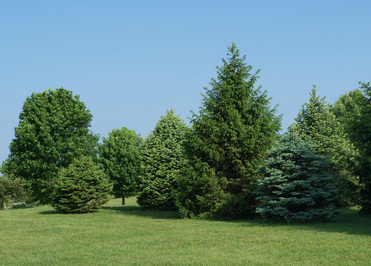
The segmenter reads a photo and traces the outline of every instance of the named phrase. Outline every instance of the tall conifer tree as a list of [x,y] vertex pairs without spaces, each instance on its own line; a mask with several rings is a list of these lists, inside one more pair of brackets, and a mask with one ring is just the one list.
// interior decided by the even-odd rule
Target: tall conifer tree
[[187,134],[184,145],[185,151],[190,162],[190,167],[183,172],[179,179],[179,189],[178,206],[182,217],[201,216],[221,216],[225,218],[236,218],[251,217],[254,213],[255,200],[251,193],[258,178],[257,169],[266,153],[273,143],[280,126],[280,118],[275,115],[276,109],[271,107],[266,92],[261,92],[260,87],[255,88],[259,70],[255,74],[251,74],[252,67],[244,62],[246,57],[240,57],[239,51],[234,43],[228,48],[228,58],[222,60],[223,66],[217,67],[218,79],[212,79],[210,84],[212,88],[206,90],[198,115],[194,114],[191,120],[192,128]]
[[297,130],[301,136],[309,138],[316,146],[316,148],[321,155],[329,155],[331,164],[329,166],[334,177],[334,181],[336,186],[339,191],[340,198],[338,203],[342,205],[349,203],[350,199],[354,198],[352,195],[356,186],[353,181],[353,178],[349,171],[352,159],[356,156],[356,150],[344,132],[335,114],[331,110],[330,105],[325,101],[325,97],[321,98],[317,93],[316,86],[313,86],[310,96],[309,103],[304,104],[296,119],[296,125],[293,125],[292,129]]
[[184,122],[179,116],[175,115],[175,111],[171,109],[170,111],[167,111],[166,116],[162,116],[149,136],[145,139],[141,151],[139,180],[140,184],[140,191],[138,197],[138,204],[145,208],[156,209],[175,209],[175,196],[173,192],[177,188],[176,178],[185,163],[185,161],[181,146],[182,144],[184,131],[186,130],[186,126]]

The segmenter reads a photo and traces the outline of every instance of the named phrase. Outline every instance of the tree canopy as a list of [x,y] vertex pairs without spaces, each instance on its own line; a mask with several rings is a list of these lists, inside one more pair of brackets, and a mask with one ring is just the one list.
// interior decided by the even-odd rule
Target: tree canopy
[[59,169],[63,167],[67,167],[74,159],[82,155],[87,156],[95,156],[99,137],[92,133],[89,129],[92,118],[91,113],[77,95],[73,96],[71,91],[62,88],[54,90],[49,90],[42,93],[34,93],[26,99],[19,117],[20,121],[18,126],[15,129],[15,137],[10,145],[10,154],[8,159],[4,162],[2,171],[9,174],[13,174],[18,177],[30,181],[32,190],[33,197],[43,203],[49,203],[52,189],[52,183],[56,176]]
[[138,191],[139,185],[138,177],[140,168],[139,162],[142,139],[134,130],[130,130],[125,127],[118,129],[113,129],[109,134],[108,138],[103,137],[103,142],[99,147],[99,153],[100,161],[103,165],[106,173],[114,183],[113,188],[113,192],[114,196],[123,198],[123,206],[125,202],[125,197],[135,196]]

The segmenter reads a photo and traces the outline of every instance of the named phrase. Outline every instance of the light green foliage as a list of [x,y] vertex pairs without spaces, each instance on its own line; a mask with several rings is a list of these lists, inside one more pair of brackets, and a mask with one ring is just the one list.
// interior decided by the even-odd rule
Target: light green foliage
[[316,86],[314,86],[310,94],[310,98],[309,103],[304,104],[296,119],[296,123],[292,126],[291,130],[297,130],[301,136],[308,138],[316,145],[317,150],[320,154],[330,156],[330,166],[331,172],[334,177],[334,182],[339,192],[339,198],[338,205],[345,205],[353,203],[355,202],[354,191],[357,187],[356,181],[349,170],[357,154],[357,150],[348,138],[335,114],[333,113],[330,105],[326,103],[325,98],[321,98],[317,95]]
[[25,182],[22,180],[13,176],[10,177],[6,175],[2,175],[4,176],[0,176],[0,210],[3,210],[4,206],[8,206],[6,205],[11,201],[15,201],[24,200],[27,196],[27,191]]
[[103,164],[105,171],[114,183],[113,190],[115,197],[122,197],[124,206],[125,198],[136,195],[138,189],[139,159],[142,140],[140,136],[136,134],[137,133],[124,127],[120,129],[115,129],[110,132],[108,138],[103,137],[103,144],[99,146],[99,152],[100,162]]
[[51,204],[55,209],[65,213],[84,213],[96,211],[100,206],[108,201],[112,189],[112,185],[110,182],[103,169],[97,166],[93,161],[93,160],[87,157],[82,157],[78,159],[75,159],[67,168],[63,168],[59,171],[52,197]]
[[355,174],[359,177],[360,189],[358,202],[362,207],[362,212],[371,213],[371,132],[371,82],[365,83],[360,82],[361,87],[358,90],[352,91],[347,95],[342,95],[335,106],[335,112],[336,111],[342,122],[345,132],[348,133],[350,139],[358,149],[359,153],[356,158],[353,168]]
[[186,126],[183,120],[175,114],[174,110],[170,110],[159,120],[154,129],[144,142],[141,152],[141,160],[140,164],[141,168],[140,180],[141,184],[141,191],[138,197],[138,202],[142,207],[156,209],[170,209],[175,208],[175,196],[174,191],[177,187],[176,183],[176,179],[184,165],[185,161],[182,151],[182,146],[183,136]]
[[34,93],[26,99],[19,117],[20,121],[18,127],[15,128],[15,137],[10,145],[10,153],[9,157],[3,164],[3,172],[14,175],[20,178],[30,181],[34,198],[44,203],[48,203],[50,199],[52,184],[60,167],[66,167],[71,163],[73,159],[82,155],[91,156],[95,155],[99,137],[89,131],[92,116],[84,103],[79,100],[79,96],[73,96],[71,91],[60,88],[60,89],[44,91],[43,93]]
[[328,172],[329,166],[329,162],[327,157],[317,154],[315,146],[307,139],[303,139],[296,133],[289,133],[281,137],[281,139],[274,148],[269,151],[269,157],[265,161],[265,165],[261,168],[264,178],[259,181],[258,187],[255,193],[259,196],[256,198],[262,201],[263,205],[257,208],[257,212],[261,213],[262,217],[266,219],[284,219],[289,222],[326,221],[333,220],[335,216],[338,212],[334,205],[336,193],[336,189],[331,183],[332,176]]
[[245,56],[241,58],[234,42],[229,49],[227,60],[223,59],[223,66],[217,67],[218,73],[217,80],[213,79],[210,84],[213,88],[206,90],[198,115],[193,114],[191,130],[187,132],[184,144],[185,151],[189,160],[189,167],[181,176],[179,182],[181,191],[178,202],[182,217],[201,216],[220,216],[224,218],[239,218],[250,217],[254,215],[255,200],[251,193],[259,176],[256,171],[264,156],[275,140],[276,134],[280,127],[280,117],[275,116],[275,108],[271,109],[266,92],[254,87],[258,77],[258,72],[251,74],[252,66],[245,65]]

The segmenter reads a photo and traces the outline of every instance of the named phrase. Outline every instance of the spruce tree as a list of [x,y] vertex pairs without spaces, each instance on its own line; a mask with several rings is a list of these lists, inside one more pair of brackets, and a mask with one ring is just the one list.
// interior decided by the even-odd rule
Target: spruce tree
[[292,125],[292,130],[297,130],[301,136],[308,138],[316,145],[316,148],[321,155],[326,155],[330,156],[330,166],[331,172],[334,177],[334,183],[339,191],[339,196],[338,205],[341,206],[355,203],[354,192],[357,186],[355,179],[351,173],[350,169],[357,152],[354,146],[349,140],[347,135],[344,131],[337,117],[332,111],[332,107],[325,101],[325,97],[321,98],[317,93],[316,86],[313,86],[310,96],[309,103],[305,103],[299,113],[296,119],[296,124]]
[[254,215],[255,199],[251,193],[259,176],[256,171],[267,151],[271,146],[276,138],[276,134],[280,127],[280,118],[275,115],[276,109],[270,107],[269,99],[265,91],[261,92],[261,87],[255,88],[259,70],[254,74],[250,73],[253,67],[244,63],[246,56],[240,57],[239,51],[234,43],[228,49],[228,58],[222,60],[223,65],[217,68],[217,79],[212,79],[210,84],[212,88],[206,90],[198,115],[194,113],[191,120],[192,128],[186,135],[184,146],[185,153],[189,162],[189,167],[180,176],[179,183],[178,206],[182,217],[201,216],[219,216],[225,218],[239,218],[250,217]]
[[182,146],[183,136],[186,126],[184,122],[179,116],[175,115],[175,111],[172,109],[166,112],[166,116],[162,116],[149,136],[145,139],[141,151],[139,180],[140,184],[140,190],[137,201],[140,206],[152,209],[175,209],[175,196],[174,191],[177,187],[176,178],[183,167],[185,163],[184,156],[182,152]]
[[51,205],[59,211],[66,213],[84,213],[97,211],[104,203],[108,202],[110,193],[112,189],[112,185],[109,180],[103,169],[96,165],[94,161],[90,158],[82,156],[81,158],[75,159],[68,167],[60,169],[58,173],[58,177],[56,181],[51,199]]
[[297,132],[285,134],[269,152],[269,157],[265,161],[265,165],[259,170],[265,175],[259,182],[258,188],[255,192],[257,199],[262,201],[264,205],[257,207],[257,212],[261,213],[262,217],[266,219],[284,219],[289,222],[326,221],[332,220],[338,212],[334,206],[336,190],[331,181],[332,177],[329,171],[329,158],[318,154],[315,146],[308,138],[302,139],[299,134]]

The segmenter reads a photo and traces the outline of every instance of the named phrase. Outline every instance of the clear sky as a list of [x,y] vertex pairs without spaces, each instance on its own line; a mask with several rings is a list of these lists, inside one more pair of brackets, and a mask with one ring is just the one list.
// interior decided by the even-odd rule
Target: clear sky
[[93,115],[92,131],[106,137],[113,128],[125,127],[133,129],[144,137],[150,132],[163,114],[172,107],[188,123],[191,109],[197,112],[201,102],[201,94],[216,75],[216,67],[226,55],[228,46],[234,41],[242,54],[247,56],[246,63],[261,71],[259,83],[272,99],[272,105],[279,104],[278,114],[283,114],[282,126],[284,131],[292,123],[303,103],[307,101],[313,84],[317,84],[317,92],[332,104],[340,95],[358,87],[358,81],[371,81],[371,1],[365,0],[278,1],[274,0],[248,1],[189,0],[185,1],[164,0],[148,1],[135,0],[105,1],[86,0],[72,1],[20,1],[0,0],[0,126],[0,162],[6,159],[9,153],[8,147],[14,136],[14,128],[18,125],[20,112],[26,97],[36,92],[63,87],[78,95]]

